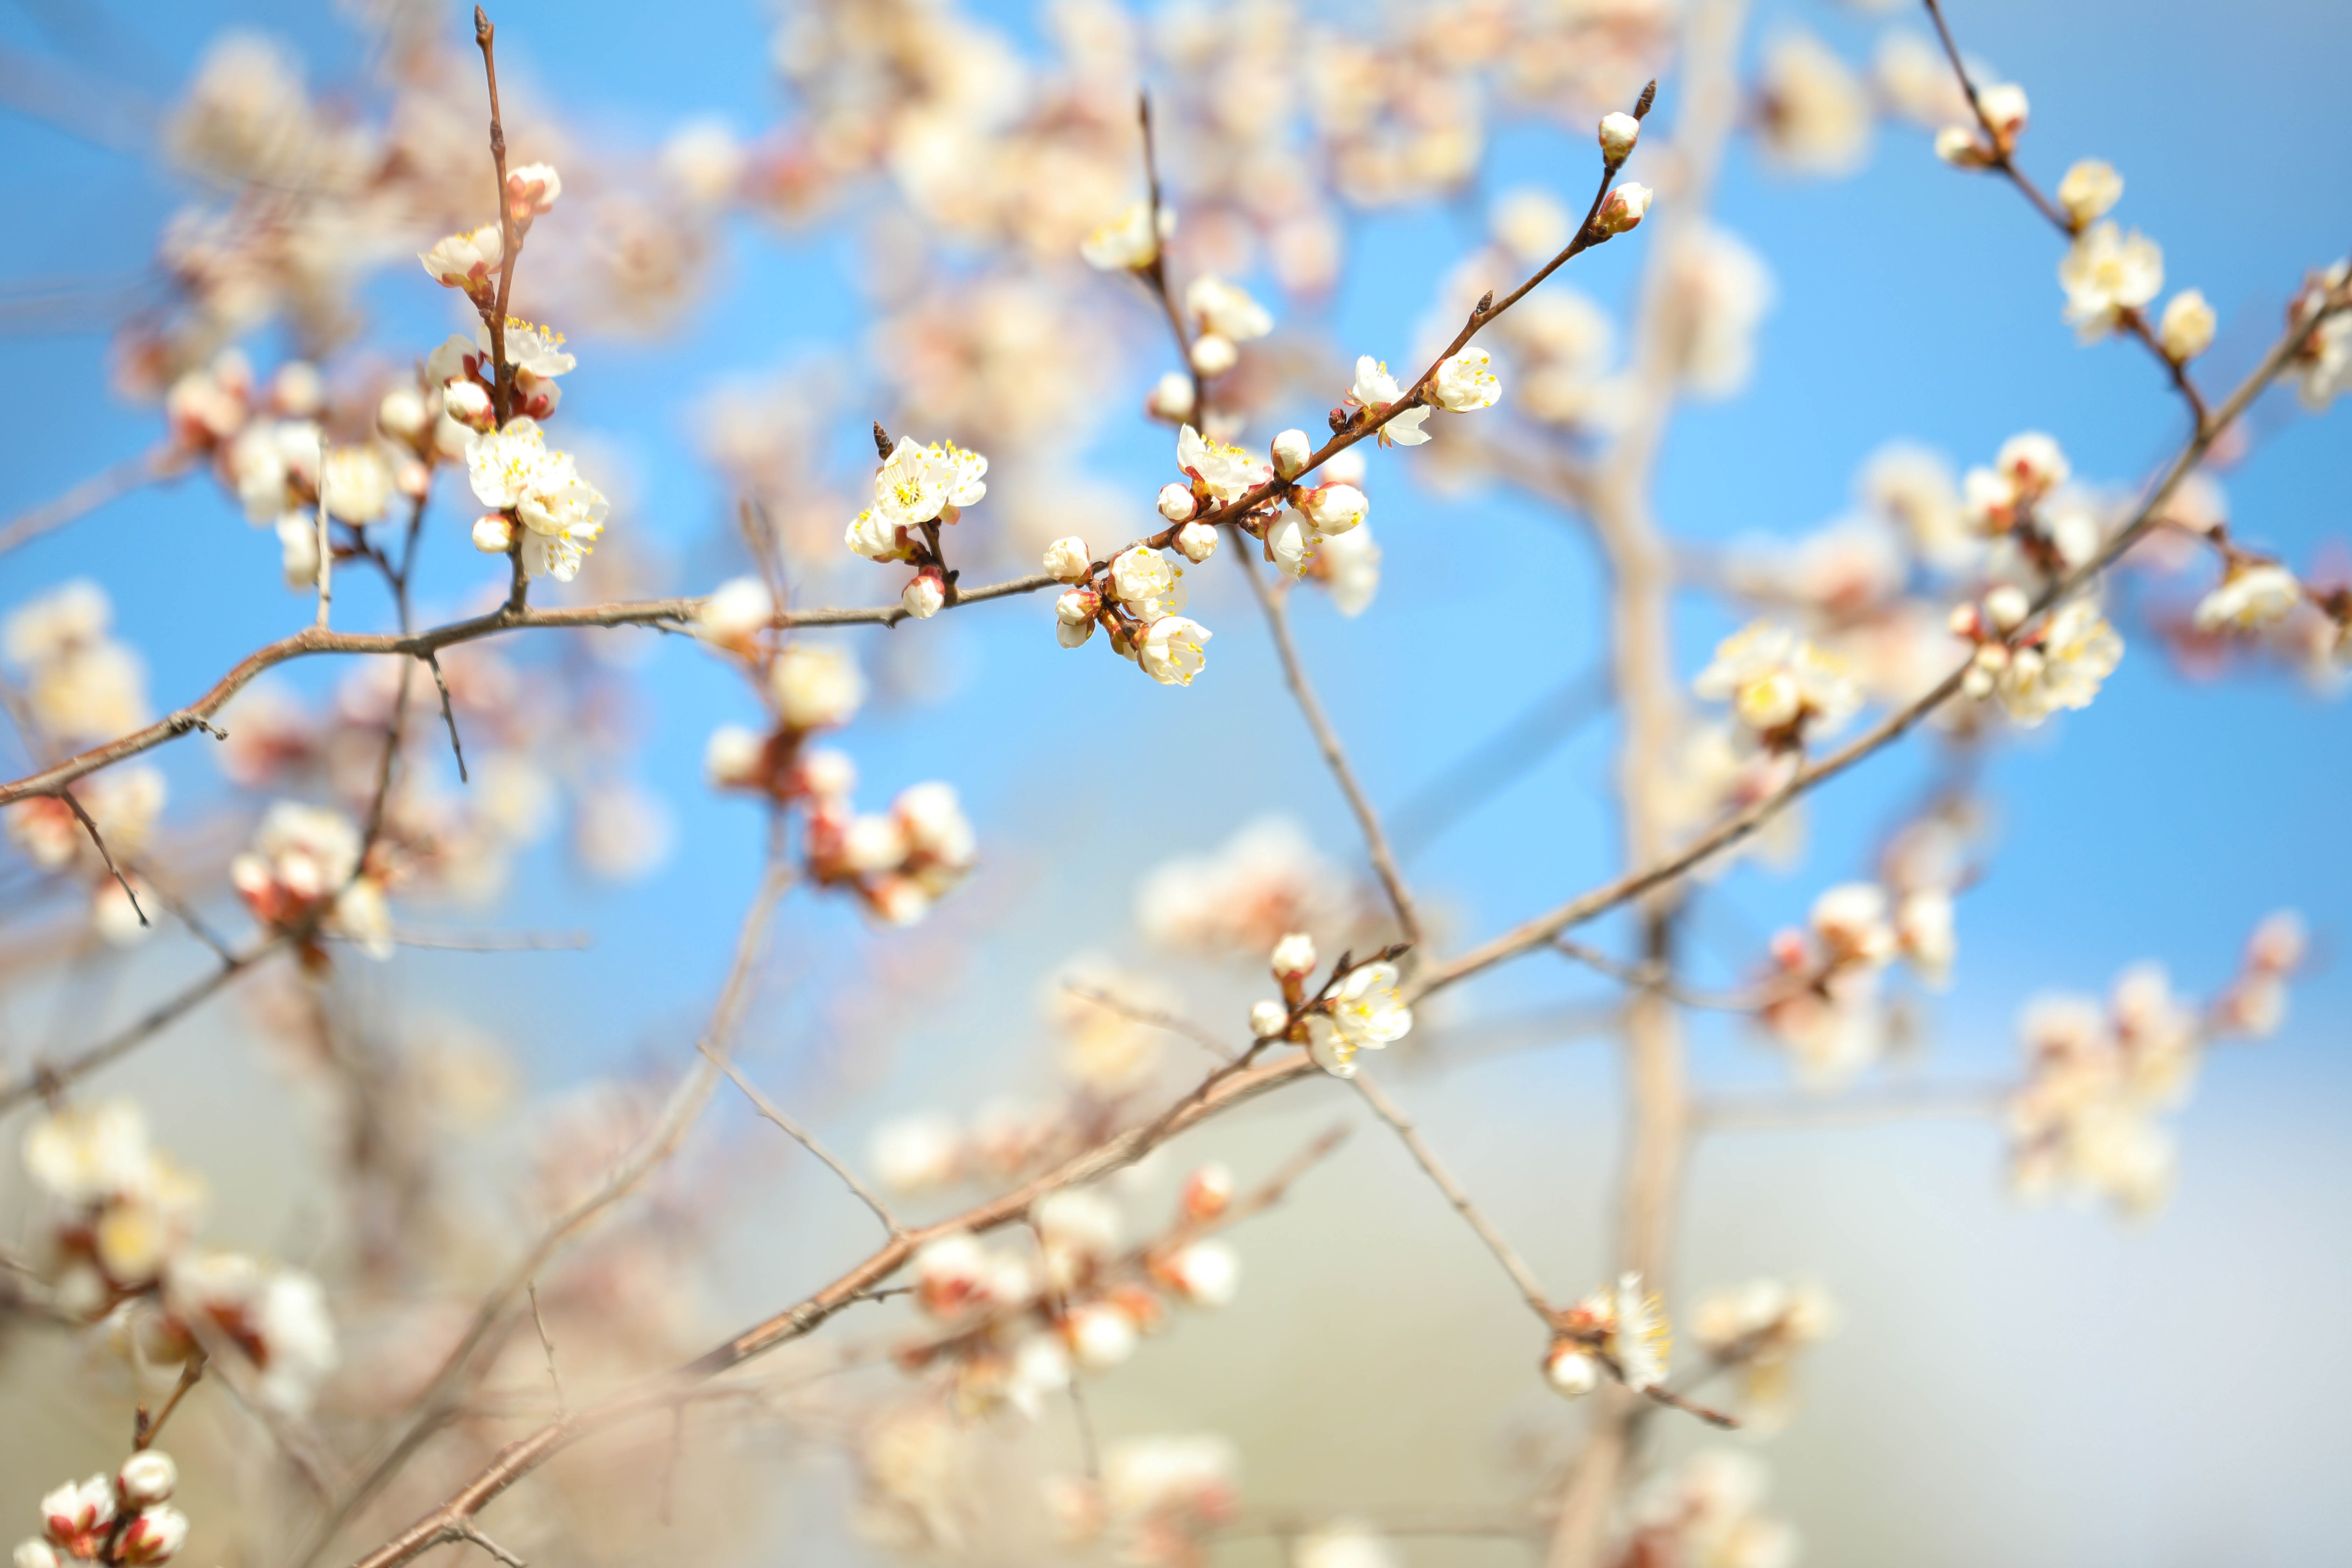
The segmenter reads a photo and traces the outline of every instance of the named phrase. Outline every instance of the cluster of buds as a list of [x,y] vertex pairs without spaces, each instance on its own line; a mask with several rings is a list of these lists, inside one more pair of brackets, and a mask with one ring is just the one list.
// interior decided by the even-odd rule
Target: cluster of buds
[[1768,620],[1757,622],[1718,644],[1712,662],[1695,678],[1694,689],[1700,698],[1729,701],[1744,738],[1769,752],[1796,755],[1807,742],[1836,731],[1861,708],[1864,693],[1844,660],[1780,625]]
[[1277,1040],[1304,1047],[1317,1064],[1334,1077],[1353,1077],[1359,1052],[1383,1048],[1410,1034],[1413,1018],[1398,988],[1400,974],[1393,960],[1406,951],[1403,943],[1383,948],[1364,963],[1354,963],[1352,953],[1343,953],[1322,985],[1310,994],[1307,986],[1319,963],[1315,943],[1307,933],[1291,932],[1276,942],[1268,962],[1283,998],[1255,1003],[1249,1016],[1256,1051]]
[[1751,1428],[1771,1428],[1782,1424],[1792,1402],[1794,1365],[1801,1352],[1832,1331],[1838,1320],[1834,1305],[1820,1289],[1765,1279],[1703,1294],[1690,1316],[1691,1339],[1719,1366],[1735,1370],[1739,1377],[1744,1425]]
[[2177,998],[2161,966],[2147,963],[2124,972],[2105,1006],[2088,997],[2061,996],[2039,999],[2026,1010],[2021,1031],[2027,1053],[2027,1080],[2009,1103],[2012,1178],[2022,1195],[2040,1200],[2063,1191],[2103,1196],[2127,1213],[2142,1214],[2158,1205],[2168,1191],[2174,1165],[2173,1142],[2156,1118],[2187,1097],[2208,1044],[2220,1038],[2261,1037],[2273,1032],[2284,1016],[2286,983],[2303,962],[2307,942],[2300,918],[2284,911],[2264,919],[2250,938],[2239,973],[2202,1012]]
[[893,446],[878,423],[872,431],[881,461],[874,479],[874,506],[859,512],[846,530],[845,543],[853,552],[877,563],[908,562],[918,568],[899,595],[902,608],[908,616],[926,619],[951,602],[958,573],[946,567],[940,529],[958,522],[961,510],[984,498],[987,458],[949,441],[922,444],[903,437]]
[[956,1231],[927,1241],[912,1259],[915,1300],[937,1331],[901,1351],[898,1359],[909,1370],[949,1364],[961,1405],[971,1411],[1008,1405],[1034,1415],[1038,1399],[1066,1386],[1073,1374],[1106,1373],[1131,1359],[1142,1339],[1170,1326],[1171,1303],[1209,1310],[1229,1304],[1239,1287],[1239,1258],[1213,1231],[1232,1217],[1230,1173],[1206,1166],[1185,1184],[1176,1218],[1160,1236],[1135,1247],[1122,1246],[1122,1215],[1108,1197],[1097,1189],[1060,1189],[1037,1201],[1029,1216],[1036,1244],[1034,1259],[1011,1246],[992,1247],[967,1232]]
[[[1149,542],[1128,548],[1097,567],[1082,538],[1056,540],[1045,553],[1046,574],[1070,585],[1055,601],[1056,637],[1063,647],[1076,647],[1088,641],[1098,626],[1107,628],[1111,648],[1162,685],[1189,685],[1205,665],[1204,647],[1213,634],[1181,612],[1188,600],[1182,572]],[[1195,510],[1192,492],[1172,484],[1162,492],[1160,510],[1171,521],[1162,538],[1195,564],[1213,554],[1218,540],[1213,529],[1190,521]],[[1195,437],[1188,425],[1184,437]]]
[[186,1517],[167,1504],[179,1479],[174,1462],[160,1450],[143,1449],[128,1458],[112,1478],[97,1474],[79,1483],[67,1482],[42,1498],[43,1534],[17,1544],[13,1554],[14,1568],[66,1568],[68,1563],[91,1563],[142,1568],[170,1561],[184,1546],[190,1528]]
[[844,752],[809,744],[815,733],[847,723],[865,699],[865,681],[852,655],[838,647],[797,642],[776,647],[769,636],[777,614],[772,593],[757,580],[746,578],[727,583],[700,607],[697,634],[741,660],[762,691],[775,718],[766,733],[735,724],[713,731],[704,755],[706,775],[715,787],[758,795],[780,808],[800,809],[806,868],[815,882],[854,892],[875,916],[892,925],[912,924],[969,873],[976,860],[976,837],[951,786],[936,781],[902,790],[887,814],[859,813],[854,807],[856,766]]
[[1659,1298],[1643,1294],[1639,1274],[1622,1274],[1615,1289],[1597,1290],[1573,1307],[1554,1315],[1553,1337],[1543,1362],[1544,1375],[1554,1389],[1571,1399],[1597,1390],[1605,1373],[1639,1393],[1664,1386],[1667,1374],[1672,1335]]
[[1950,889],[1935,884],[1911,888],[1891,901],[1887,890],[1875,883],[1853,882],[1832,887],[1817,897],[1807,930],[1783,929],[1770,942],[1771,972],[1757,1020],[1789,1050],[1808,1079],[1831,1081],[1849,1075],[1875,1058],[1885,1037],[1879,987],[1885,970],[1899,957],[1930,984],[1941,984],[1957,951]]
[[[496,310],[499,277],[511,263],[502,226],[496,222],[444,237],[418,258],[426,273],[442,286],[461,290],[485,316]],[[532,163],[509,171],[505,191],[506,218],[512,230],[514,251],[518,254],[535,218],[551,211],[562,191],[561,176],[551,164]]]
[[1933,143],[1936,155],[1948,164],[1964,169],[1981,169],[2005,164],[2029,120],[2029,102],[2023,88],[2004,82],[1976,89],[1974,103],[1982,122],[1978,125],[1949,125],[1938,132]]
[[389,871],[380,847],[370,847],[363,862],[360,833],[348,818],[334,809],[282,800],[272,805],[257,831],[251,849],[237,856],[229,866],[232,885],[257,921],[297,942],[307,965],[320,966],[327,961],[320,936],[334,936],[357,944],[371,957],[388,960],[394,948],[384,891]]
[[1998,696],[2012,721],[2026,728],[2038,725],[2055,710],[2086,709],[2121,660],[2123,641],[2090,599],[2073,598],[2030,629],[2023,629],[2033,610],[2030,600],[2021,588],[2005,583],[1988,590],[1980,603],[1955,607],[1949,622],[1953,635],[1975,644],[1975,651],[1962,679],[1962,693],[1977,701]]

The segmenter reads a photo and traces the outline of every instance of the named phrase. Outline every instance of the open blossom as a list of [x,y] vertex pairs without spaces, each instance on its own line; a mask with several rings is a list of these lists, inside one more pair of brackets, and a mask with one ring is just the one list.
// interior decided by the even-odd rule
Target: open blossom
[[1397,988],[1399,973],[1393,964],[1381,962],[1356,966],[1333,988],[1324,1008],[1309,1016],[1310,1055],[1328,1073],[1343,1078],[1354,1076],[1356,1056],[1364,1049],[1381,1049],[1408,1035],[1413,1020]]
[[1861,707],[1862,691],[1843,660],[1818,648],[1786,627],[1760,620],[1719,644],[1713,662],[1695,679],[1694,689],[1703,698],[1730,700],[1741,722],[1760,736],[1776,737],[1801,731],[1816,736],[1833,731]]
[[1203,275],[1195,279],[1185,289],[1183,301],[1186,311],[1200,324],[1203,331],[1236,343],[1263,337],[1272,331],[1273,320],[1269,312],[1244,290],[1213,275]]
[[2081,160],[2069,167],[2056,188],[2057,200],[2079,226],[2086,226],[2105,216],[2119,201],[2124,187],[2122,178],[2112,164],[2104,160]]
[[[975,504],[985,496],[987,459],[979,453],[964,450],[951,442],[916,443],[911,437],[903,437],[878,468],[875,479],[873,516],[882,523],[908,530],[933,521],[954,521],[950,510]],[[857,546],[853,527],[853,549]]]
[[1996,690],[2012,720],[2027,727],[2036,726],[2059,709],[2081,709],[2089,706],[2105,678],[2118,666],[2123,650],[2122,640],[2090,601],[2075,598],[2053,615],[2035,643],[2017,649],[1996,677]]
[[445,237],[418,258],[427,273],[445,287],[462,289],[471,294],[487,293],[490,278],[499,267],[503,254],[503,241],[499,225],[492,224]]
[[[551,328],[511,315],[505,320],[502,336],[507,363],[519,372],[543,378],[555,378],[576,368],[577,358],[564,350],[565,335]],[[477,322],[474,338],[482,368],[476,373],[487,378],[488,357],[493,346],[488,323]]]
[[795,643],[780,651],[770,670],[770,686],[786,726],[798,730],[839,726],[851,720],[865,698],[865,681],[853,657],[841,648],[828,645]]
[[359,944],[372,958],[390,959],[394,949],[382,885],[373,873],[362,875],[358,828],[338,810],[280,800],[267,813],[248,851],[237,856],[229,866],[232,884],[258,919],[282,930],[299,929],[313,920],[329,931]]
[[[2339,310],[2320,322],[2298,355],[2298,395],[2305,406],[2314,413],[2324,411],[2335,398],[2352,385],[2352,311]],[[2308,321],[2336,291],[2344,288],[2352,265],[2340,261],[2309,278],[2290,308],[2292,320],[2299,326]]]
[[2059,279],[2067,298],[2065,319],[2077,326],[2079,334],[2087,342],[2113,330],[2124,311],[2147,306],[2162,289],[2164,273],[2161,247],[2135,229],[2126,236],[2114,222],[2099,222],[2082,233],[2059,265]]
[[[1404,392],[1383,362],[1365,354],[1357,361],[1355,379],[1343,403],[1347,405],[1361,408],[1370,416],[1378,417],[1402,396]],[[1424,426],[1430,410],[1426,405],[1417,405],[1396,416],[1381,427],[1378,438],[1382,446],[1422,444],[1431,438]]]
[[1138,615],[1181,609],[1186,596],[1181,583],[1183,573],[1158,552],[1140,544],[1121,552],[1111,561],[1108,579],[1113,596]]
[[320,479],[320,500],[335,521],[362,525],[379,521],[385,516],[394,492],[395,478],[391,463],[381,447],[373,445],[330,447]]
[[1151,204],[1139,201],[1130,205],[1118,220],[1097,228],[1080,243],[1080,255],[1088,266],[1103,271],[1135,270],[1150,267],[1159,257],[1161,241],[1173,227],[1173,212],[1162,211],[1158,231],[1153,226]]
[[1612,1327],[1608,1346],[1625,1384],[1635,1390],[1644,1390],[1663,1384],[1666,1379],[1670,1337],[1658,1298],[1642,1294],[1640,1275],[1629,1272],[1621,1278],[1615,1295]]
[[2301,587],[2293,574],[2274,563],[2257,563],[2234,568],[2196,607],[2193,620],[2198,631],[2252,631],[2277,622],[2292,610],[2301,598]]
[[1205,663],[1203,646],[1213,637],[1208,629],[1185,616],[1171,615],[1152,621],[1137,646],[1138,665],[1155,680],[1162,684],[1190,685]]
[[1360,490],[1350,485],[1334,483],[1302,490],[1296,499],[1298,510],[1320,535],[1342,534],[1355,528],[1365,519],[1370,502]]
[[1202,487],[1217,502],[1230,503],[1255,487],[1268,482],[1272,476],[1271,467],[1255,459],[1246,449],[1203,437],[1188,423],[1180,429],[1177,457],[1179,468]]
[[1369,525],[1360,525],[1344,533],[1318,539],[1306,571],[1324,584],[1335,606],[1343,616],[1353,618],[1369,608],[1379,588],[1381,552]]
[[[243,1350],[260,1374],[255,1390],[261,1404],[293,1415],[308,1412],[320,1386],[340,1363],[337,1337],[323,1289],[315,1278],[297,1268],[268,1264],[242,1254],[214,1251],[176,1260],[165,1284],[164,1303],[173,1317],[208,1321]],[[191,1337],[186,1350],[197,1348]]]
[[1501,396],[1500,380],[1491,370],[1491,358],[1485,349],[1473,346],[1441,362],[1431,384],[1431,394],[1439,405],[1452,412],[1467,412],[1494,405]]
[[114,1490],[110,1478],[96,1474],[79,1484],[68,1482],[42,1497],[39,1507],[49,1542],[70,1557],[86,1560],[99,1558],[115,1514]]
[[551,575],[570,582],[603,531],[608,502],[602,493],[579,476],[570,453],[548,448],[537,421],[524,416],[509,421],[501,432],[478,434],[468,442],[467,455],[469,479],[476,497],[484,506],[512,510],[523,526],[523,563],[529,576]]

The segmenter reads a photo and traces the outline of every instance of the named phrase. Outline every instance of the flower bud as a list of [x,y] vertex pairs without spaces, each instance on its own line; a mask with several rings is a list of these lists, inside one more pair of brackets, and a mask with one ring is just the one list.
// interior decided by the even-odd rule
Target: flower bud
[[856,774],[855,763],[845,753],[829,749],[813,749],[803,753],[794,771],[793,782],[801,793],[821,800],[845,800],[855,788]]
[[510,519],[500,513],[489,513],[479,517],[473,526],[471,535],[475,549],[488,554],[505,554],[511,549],[514,542],[514,526]]
[[1979,89],[1977,100],[1981,114],[2004,146],[2011,144],[2026,126],[2029,113],[2027,96],[2022,88],[2012,84],[1997,84]]
[[399,385],[388,390],[380,401],[377,416],[378,426],[384,433],[401,440],[414,442],[421,437],[427,426],[427,410],[422,395],[414,386]]
[[117,1540],[114,1559],[117,1563],[137,1568],[162,1563],[176,1554],[185,1542],[189,1527],[185,1516],[169,1506],[156,1506],[138,1513]]
[[764,781],[765,738],[740,725],[725,725],[714,731],[707,742],[704,763],[705,779],[715,787],[729,788],[756,787]]
[[1238,361],[1238,349],[1233,341],[1220,333],[1204,331],[1191,346],[1190,360],[1192,368],[1202,377],[1214,377],[1231,370]]
[[1971,664],[1962,677],[1961,690],[1969,700],[1981,700],[1992,693],[1996,681],[1994,674],[1980,665]]
[[1090,1303],[1073,1310],[1064,1325],[1073,1358],[1080,1368],[1091,1372],[1105,1372],[1125,1363],[1133,1355],[1139,1339],[1135,1324],[1118,1309],[1103,1303]]
[[1171,522],[1181,523],[1189,521],[1198,511],[1198,500],[1190,488],[1183,484],[1172,482],[1162,487],[1157,498],[1157,510],[1163,518]]
[[2103,160],[2091,159],[2077,162],[2067,170],[2056,189],[2056,198],[2078,226],[2087,226],[2107,213],[2119,201],[2124,183],[2113,165]]
[[1218,537],[1214,528],[1202,523],[1187,523],[1177,531],[1172,542],[1174,548],[1194,564],[1203,562],[1213,553],[1217,546]]
[[1151,416],[1174,423],[1189,420],[1193,415],[1193,391],[1191,378],[1180,372],[1170,372],[1163,374],[1148,395],[1145,404],[1146,412]]
[[1282,1036],[1289,1024],[1289,1010],[1282,1002],[1264,999],[1252,1006],[1249,1020],[1253,1035],[1258,1038],[1273,1038]]
[[1948,617],[1948,627],[1955,637],[1973,642],[1981,640],[1986,634],[1985,622],[1978,605],[1963,603],[1953,607]]
[[1349,485],[1331,483],[1299,492],[1297,503],[1298,510],[1318,531],[1328,535],[1341,534],[1358,526],[1367,515],[1369,501],[1361,491]]
[[1074,536],[1057,539],[1045,549],[1042,564],[1046,574],[1055,580],[1067,583],[1082,581],[1090,574],[1091,558],[1083,539]]
[[163,1501],[171,1497],[177,1484],[176,1465],[166,1453],[152,1449],[134,1454],[125,1461],[118,1474],[117,1484],[122,1501],[135,1509]]
[[1281,937],[1272,951],[1269,966],[1278,980],[1302,980],[1314,972],[1318,961],[1316,945],[1310,934],[1301,932],[1292,932]]
[[562,192],[562,181],[556,170],[551,165],[542,163],[523,165],[509,171],[506,179],[509,214],[518,225],[527,225],[531,218],[550,212]]
[[37,1539],[29,1539],[21,1542],[13,1550],[13,1568],[59,1568],[60,1560],[56,1551],[47,1542]]
[[1984,596],[1983,606],[1985,617],[1998,632],[2008,634],[2022,624],[2030,613],[2030,600],[2022,590],[2012,584],[2000,584],[1989,591]]
[[1937,132],[1934,141],[1934,152],[1940,160],[1955,167],[1966,169],[1980,169],[1990,165],[1992,155],[1975,130],[1966,126],[1954,125],[1946,127]]
[[1304,471],[1312,457],[1313,446],[1306,432],[1299,429],[1286,429],[1273,439],[1271,449],[1272,461],[1276,478],[1287,481]]
[[445,386],[444,405],[450,417],[472,429],[488,432],[495,424],[495,414],[491,395],[478,383],[464,378],[454,378]]
[[1191,1304],[1210,1309],[1228,1305],[1238,1289],[1239,1258],[1228,1243],[1213,1238],[1204,1238],[1189,1244],[1160,1262],[1154,1271]]
[[926,566],[902,589],[901,605],[908,614],[916,618],[927,618],[937,614],[946,604],[946,585],[944,578],[937,567]]
[[1601,1384],[1600,1369],[1595,1360],[1574,1341],[1564,1339],[1554,1342],[1544,1363],[1545,1376],[1556,1391],[1570,1398],[1579,1398],[1593,1393]]
[[2203,353],[2211,345],[2217,327],[2216,314],[2200,289],[2189,289],[2177,294],[2167,305],[2160,319],[2158,337],[2165,353],[2178,364]]
[[1234,1188],[1234,1177],[1229,1168],[1219,1163],[1210,1163],[1196,1169],[1186,1181],[1181,1197],[1182,1214],[1187,1220],[1200,1222],[1213,1220],[1223,1215],[1230,1205]]
[[1599,122],[1598,140],[1605,157],[1612,163],[1622,163],[1635,147],[1640,132],[1640,121],[1633,115],[1618,110],[1604,116]]
[[1055,600],[1055,613],[1058,620],[1065,625],[1092,624],[1100,610],[1100,595],[1091,587],[1078,586],[1066,591]]
[[744,576],[731,579],[720,585],[698,608],[696,617],[696,631],[709,640],[726,646],[744,646],[772,624],[776,611],[772,595],[766,584],[757,577]]
[[1594,220],[1594,228],[1604,237],[1630,231],[1642,221],[1652,201],[1653,194],[1648,186],[1633,182],[1627,182],[1615,187],[1604,201]]

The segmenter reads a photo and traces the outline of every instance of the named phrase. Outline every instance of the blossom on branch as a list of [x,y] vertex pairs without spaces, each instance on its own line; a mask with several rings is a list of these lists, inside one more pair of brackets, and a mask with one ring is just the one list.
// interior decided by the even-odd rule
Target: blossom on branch
[[2089,227],[2077,239],[2059,265],[2059,279],[2067,298],[2065,319],[2076,326],[2082,341],[2091,342],[2116,329],[2124,313],[2147,305],[2161,291],[2164,275],[2161,247],[2135,229],[2126,235],[2114,222],[2105,220]]

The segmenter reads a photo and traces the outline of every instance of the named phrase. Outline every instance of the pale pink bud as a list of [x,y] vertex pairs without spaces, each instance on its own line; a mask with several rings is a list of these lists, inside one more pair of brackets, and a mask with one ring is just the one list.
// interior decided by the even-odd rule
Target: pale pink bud
[[1304,932],[1292,932],[1281,937],[1272,951],[1270,966],[1275,976],[1281,980],[1302,980],[1313,973],[1319,960],[1312,936]]
[[1305,430],[1287,429],[1278,434],[1272,442],[1271,453],[1276,477],[1286,481],[1304,472],[1313,454],[1313,444]]
[[1640,121],[1628,112],[1617,111],[1604,116],[1599,123],[1598,139],[1605,157],[1612,163],[1619,163],[1628,157],[1637,142],[1640,132]]
[[1197,1223],[1213,1220],[1223,1215],[1229,1206],[1234,1191],[1234,1180],[1229,1168],[1219,1163],[1210,1163],[1200,1167],[1188,1178],[1182,1190],[1181,1204],[1184,1218]]
[[122,1501],[133,1507],[142,1507],[169,1500],[176,1486],[177,1475],[175,1464],[166,1453],[152,1449],[131,1455],[118,1472],[117,1486]]
[[1615,187],[1604,201],[1594,220],[1594,227],[1604,237],[1629,231],[1642,222],[1653,199],[1653,194],[1649,187],[1635,182],[1627,182]]
[[1197,1306],[1213,1308],[1227,1305],[1238,1290],[1239,1258],[1228,1244],[1212,1237],[1189,1244],[1160,1263],[1155,1272],[1189,1302]]
[[2246,963],[2252,969],[2273,975],[2284,975],[2301,965],[2308,945],[2307,931],[2300,913],[2290,910],[2277,911],[2264,918],[2250,938],[2246,952]]
[[157,1506],[140,1512],[123,1531],[116,1545],[116,1562],[137,1568],[164,1563],[179,1552],[186,1539],[189,1527],[185,1516],[169,1506]]
[[451,418],[472,429],[488,432],[496,424],[494,406],[489,393],[478,384],[468,379],[452,379],[444,389],[444,407]]
[[1157,498],[1157,509],[1161,516],[1169,521],[1180,523],[1189,521],[1198,511],[1198,500],[1190,488],[1182,484],[1172,482],[1162,487]]
[[1193,390],[1191,378],[1181,373],[1169,372],[1162,375],[1146,398],[1146,412],[1152,416],[1173,423],[1180,423],[1190,419],[1193,413]]
[[515,537],[513,521],[502,513],[489,513],[478,518],[472,527],[471,537],[476,550],[487,554],[506,554],[512,547]]
[[527,225],[531,218],[550,211],[561,194],[562,181],[556,170],[551,165],[542,163],[524,165],[509,171],[507,180],[509,214],[518,225]]
[[1208,559],[1217,548],[1218,537],[1215,528],[1195,522],[1186,524],[1176,531],[1172,542],[1177,551],[1196,564]]
[[2013,631],[2023,623],[2030,612],[2030,600],[2022,590],[2012,584],[2000,584],[1989,591],[1984,597],[1984,615],[1993,627],[2004,634]]
[[902,589],[901,605],[908,614],[917,618],[928,618],[940,611],[946,604],[946,582],[938,568],[926,566]]
[[1045,552],[1043,564],[1045,574],[1055,580],[1069,583],[1083,581],[1091,574],[1091,558],[1084,541],[1075,536],[1055,540]]

